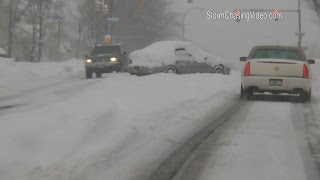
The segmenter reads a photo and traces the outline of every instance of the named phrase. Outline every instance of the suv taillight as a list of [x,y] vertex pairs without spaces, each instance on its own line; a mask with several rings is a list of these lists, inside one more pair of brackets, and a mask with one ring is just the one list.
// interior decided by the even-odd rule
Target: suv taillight
[[250,62],[248,62],[245,67],[244,72],[244,76],[250,76]]
[[307,65],[305,64],[304,63],[303,70],[303,78],[308,79],[309,79],[309,70]]

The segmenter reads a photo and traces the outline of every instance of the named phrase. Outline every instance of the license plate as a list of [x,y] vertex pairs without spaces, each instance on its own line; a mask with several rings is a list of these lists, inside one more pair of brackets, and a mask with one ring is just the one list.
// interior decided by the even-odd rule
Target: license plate
[[282,86],[282,80],[276,79],[271,79],[270,82],[270,86]]

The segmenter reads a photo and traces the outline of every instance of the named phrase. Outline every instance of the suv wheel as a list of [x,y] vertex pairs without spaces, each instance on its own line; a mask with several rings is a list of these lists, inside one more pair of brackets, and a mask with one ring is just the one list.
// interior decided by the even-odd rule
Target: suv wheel
[[102,73],[98,72],[96,72],[96,77],[98,78],[102,78]]
[[88,70],[86,70],[86,78],[88,79],[92,79],[92,72]]

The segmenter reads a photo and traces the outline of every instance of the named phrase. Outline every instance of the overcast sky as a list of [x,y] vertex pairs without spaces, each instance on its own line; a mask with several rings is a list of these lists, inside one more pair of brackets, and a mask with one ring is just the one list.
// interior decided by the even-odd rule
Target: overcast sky
[[[277,22],[273,20],[253,20],[249,22],[243,21],[238,23],[233,20],[206,20],[206,12],[200,11],[193,11],[187,16],[186,25],[186,38],[200,46],[213,54],[226,58],[232,61],[237,61],[239,56],[246,56],[253,45],[267,44],[296,45],[297,43],[297,38],[295,34],[298,30],[298,17],[297,13],[289,13],[283,14],[283,19]],[[297,0],[241,0],[229,0],[225,1],[217,0],[194,0],[194,5],[187,4],[187,0],[174,0],[174,4],[171,9],[182,14],[188,9],[194,7],[204,7],[208,11],[222,12],[227,11],[232,11],[239,8],[249,9],[253,8],[284,9],[297,9]],[[303,30],[306,34],[303,44],[307,46],[309,51],[309,54],[313,56],[320,56],[318,52],[320,48],[319,43],[320,35],[320,30],[319,21],[314,11],[310,9],[310,5],[304,0],[302,0],[303,20]]]

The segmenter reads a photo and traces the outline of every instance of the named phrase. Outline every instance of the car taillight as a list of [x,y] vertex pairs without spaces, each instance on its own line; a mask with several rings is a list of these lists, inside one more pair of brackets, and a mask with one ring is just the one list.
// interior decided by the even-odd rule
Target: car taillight
[[245,67],[244,74],[244,76],[250,76],[250,62],[248,62]]
[[303,78],[309,79],[309,70],[306,64],[304,64],[303,71]]

